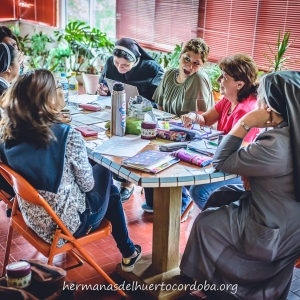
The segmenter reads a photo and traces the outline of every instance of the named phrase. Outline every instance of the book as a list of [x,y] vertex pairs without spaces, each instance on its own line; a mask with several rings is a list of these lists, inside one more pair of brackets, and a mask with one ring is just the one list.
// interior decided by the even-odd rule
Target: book
[[209,140],[201,139],[203,140],[200,140],[194,141],[188,144],[188,149],[192,150],[193,151],[198,152],[207,156],[211,156],[210,157],[214,156],[218,146],[218,144]]
[[148,150],[138,153],[132,157],[123,160],[122,164],[125,165],[135,165],[143,167],[146,167],[154,164],[165,158],[165,157],[169,155],[169,153],[157,151],[158,150]]
[[139,165],[135,164],[128,164],[124,165],[124,166],[137,169],[142,171],[156,174],[157,173],[167,168],[180,161],[181,160],[177,158],[169,155],[167,156],[161,160],[153,164],[146,166]]

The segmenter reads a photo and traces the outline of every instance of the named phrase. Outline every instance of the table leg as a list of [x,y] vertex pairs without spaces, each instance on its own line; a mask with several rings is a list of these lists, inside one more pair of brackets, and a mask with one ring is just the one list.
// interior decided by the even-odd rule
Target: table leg
[[[152,255],[144,255],[141,259],[135,266],[133,272],[127,273],[122,271],[120,264],[117,267],[117,272],[126,280],[133,283],[133,287],[135,286],[143,290],[150,299],[174,299],[188,293],[188,289],[177,290],[173,288],[182,284],[179,267],[180,257],[179,251],[180,233],[181,192],[181,187],[162,187],[154,189],[154,206],[153,229],[153,238]],[[152,284],[152,290],[149,289]],[[146,284],[148,287],[146,291]]]

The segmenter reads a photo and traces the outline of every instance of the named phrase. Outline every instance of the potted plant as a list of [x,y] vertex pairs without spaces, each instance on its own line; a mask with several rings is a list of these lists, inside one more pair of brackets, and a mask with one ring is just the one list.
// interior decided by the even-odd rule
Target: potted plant
[[222,72],[218,65],[214,63],[207,63],[204,65],[204,69],[208,75],[210,79],[212,86],[214,99],[215,101],[219,101],[222,97],[222,96],[220,93],[220,85],[218,81],[218,79],[220,76]]
[[107,55],[112,51],[113,47],[113,43],[107,38],[106,34],[95,28],[92,28],[83,22],[75,21],[67,24],[64,30],[54,31],[55,36],[57,36],[57,41],[59,42],[65,40],[68,44],[72,55],[69,56],[70,62],[70,67],[72,71],[79,72],[83,71],[82,67],[86,64],[90,62],[91,59],[94,59],[100,56],[100,54]]

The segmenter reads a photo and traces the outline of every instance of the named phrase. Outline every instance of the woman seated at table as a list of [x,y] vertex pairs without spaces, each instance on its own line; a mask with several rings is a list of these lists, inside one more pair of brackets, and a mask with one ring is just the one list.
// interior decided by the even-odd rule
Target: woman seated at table
[[[167,71],[163,79],[153,95],[153,99],[157,102],[159,109],[180,116],[185,113],[191,111],[199,111],[204,112],[213,107],[214,101],[212,91],[212,86],[209,78],[205,71],[201,69],[203,65],[207,60],[209,52],[209,48],[203,39],[198,38],[196,39],[192,39],[186,43],[180,55],[179,68]],[[149,213],[153,213],[153,188],[145,188],[145,195],[146,203],[142,204],[143,210]],[[181,215],[186,211],[191,201],[189,194],[186,188],[182,187],[182,204]],[[186,213],[186,218],[181,221],[185,221],[188,216]]]
[[[214,157],[213,165],[219,171],[248,176],[250,191],[245,192],[242,197],[233,199],[228,204],[218,208],[208,209],[198,215],[193,225],[189,239],[181,261],[180,269],[184,274],[200,283],[209,282],[217,287],[229,285],[231,289],[225,291],[227,296],[232,295],[236,299],[263,299],[267,300],[276,299],[287,299],[293,272],[294,264],[300,253],[300,221],[299,217],[300,205],[300,160],[299,155],[300,143],[299,136],[300,104],[300,73],[296,71],[285,71],[271,73],[262,78],[258,93],[259,109],[244,115],[223,140]],[[255,128],[273,127],[259,135],[255,141],[249,145],[241,148],[242,143],[248,132],[247,127]]]
[[105,82],[105,78],[136,86],[140,95],[151,101],[153,94],[163,77],[164,72],[161,66],[133,39],[127,38],[122,38],[116,42],[113,52],[113,56],[109,57],[101,74],[99,81],[98,94],[104,96],[108,94],[109,92],[108,88]]
[[[16,49],[19,53],[20,51],[20,49],[18,40],[16,36],[8,27],[4,26],[0,26],[0,42],[10,45]],[[22,60],[20,65],[20,69],[19,73],[22,74],[24,68],[23,64],[23,60]]]
[[[89,163],[84,141],[80,133],[68,125],[60,123],[57,107],[63,98],[63,92],[60,88],[56,88],[54,78],[50,71],[43,69],[38,69],[19,76],[5,94],[3,106],[5,111],[1,124],[1,135],[4,142],[0,146],[1,159],[14,170],[23,176],[47,201],[75,237],[83,236],[96,229],[105,216],[112,224],[112,234],[123,257],[122,262],[122,270],[129,272],[133,270],[135,262],[141,258],[141,246],[133,244],[128,235],[124,214],[118,189],[113,185],[111,171],[98,164],[92,168]],[[55,226],[51,219],[44,210],[20,199],[20,208],[27,225],[48,243],[52,242]],[[60,240],[58,245],[62,245],[64,241]]]
[[[185,127],[190,127],[193,122],[205,126],[210,126],[218,122],[217,129],[227,134],[240,119],[247,113],[256,108],[256,97],[257,84],[256,82],[258,70],[256,65],[252,58],[245,54],[238,54],[222,59],[219,64],[223,74],[218,79],[220,83],[220,93],[224,96],[213,108],[202,114],[195,113],[195,112],[184,115],[181,117]],[[232,184],[240,184],[242,179],[238,178],[212,183],[192,186],[190,189],[190,195],[200,209],[202,209],[213,191],[223,185]],[[254,140],[260,129],[252,128],[245,137],[245,142],[250,142]]]
[[0,43],[0,96],[3,94],[15,77],[20,73],[20,69],[21,57],[18,51],[10,45],[5,43]]
[[156,101],[159,109],[179,116],[191,111],[199,111],[204,112],[213,107],[214,101],[212,91],[212,86],[209,78],[206,72],[202,69],[203,65],[207,60],[209,52],[209,47],[202,38],[196,38],[187,42],[180,55],[179,68],[169,70],[165,74],[161,82],[155,92],[152,98]]
[[[140,95],[151,101],[154,92],[162,79],[164,72],[162,68],[135,40],[128,38],[122,38],[115,43],[113,54],[107,61],[99,80],[98,94],[104,96],[110,94],[104,78],[106,78],[135,86],[136,86]],[[133,184],[114,174],[113,175],[114,179],[121,181],[121,186],[120,193],[122,202],[126,202],[131,196],[134,190],[134,186]],[[154,101],[152,106],[156,106]]]

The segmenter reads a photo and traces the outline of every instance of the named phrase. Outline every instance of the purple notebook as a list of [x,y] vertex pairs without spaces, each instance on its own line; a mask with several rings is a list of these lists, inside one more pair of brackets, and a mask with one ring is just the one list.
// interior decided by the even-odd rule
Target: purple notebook
[[137,154],[130,158],[126,159],[121,163],[124,165],[134,165],[145,166],[149,166],[157,162],[158,162],[170,154],[171,153],[157,151],[155,150],[147,150]]

